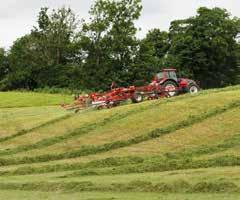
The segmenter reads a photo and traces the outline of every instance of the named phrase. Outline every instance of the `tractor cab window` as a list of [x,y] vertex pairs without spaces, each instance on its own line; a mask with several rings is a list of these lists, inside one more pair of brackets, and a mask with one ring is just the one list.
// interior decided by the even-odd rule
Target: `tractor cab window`
[[177,80],[177,76],[175,71],[169,71],[168,74],[168,78],[172,79]]
[[157,73],[157,75],[156,75],[158,80],[160,80],[164,78],[164,76],[163,72],[159,72],[161,73]]

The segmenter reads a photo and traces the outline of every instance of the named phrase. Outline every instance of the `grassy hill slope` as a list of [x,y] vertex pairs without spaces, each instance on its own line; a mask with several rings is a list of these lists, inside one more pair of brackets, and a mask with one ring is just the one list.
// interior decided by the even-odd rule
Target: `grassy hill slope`
[[[64,199],[74,198],[81,194],[81,199],[194,199],[235,199],[240,197],[240,176],[239,172],[240,158],[239,154],[240,150],[240,87],[236,86],[217,90],[203,91],[196,96],[186,95],[173,98],[126,105],[112,109],[83,111],[77,114],[65,111],[58,106],[62,102],[70,102],[69,96],[28,93],[0,93],[0,196],[6,196],[10,199],[17,199],[11,192],[15,191],[23,200],[26,194],[30,199],[35,192],[39,192],[39,199],[51,198]],[[72,192],[67,195],[61,192]],[[60,192],[55,196],[55,192]],[[228,196],[223,195],[227,192]]]

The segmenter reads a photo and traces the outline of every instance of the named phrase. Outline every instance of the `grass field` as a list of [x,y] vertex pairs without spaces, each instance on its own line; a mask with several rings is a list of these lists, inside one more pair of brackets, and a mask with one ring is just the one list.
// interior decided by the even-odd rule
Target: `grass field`
[[185,95],[169,99],[164,99],[144,102],[140,104],[128,104],[111,109],[99,110],[86,110],[77,114],[65,111],[59,105],[64,102],[70,102],[72,97],[65,95],[13,92],[0,93],[0,199],[81,199],[88,200],[129,199],[191,200],[220,199],[233,200],[240,198],[240,105],[240,87],[236,86],[217,90],[203,91],[197,95]]
[[11,108],[28,107],[47,106],[54,105],[58,105],[62,103],[67,103],[71,101],[71,96],[65,95],[45,94],[39,93],[35,93],[27,92],[29,93],[23,92],[0,92],[0,100],[1,98],[0,104],[0,108]]

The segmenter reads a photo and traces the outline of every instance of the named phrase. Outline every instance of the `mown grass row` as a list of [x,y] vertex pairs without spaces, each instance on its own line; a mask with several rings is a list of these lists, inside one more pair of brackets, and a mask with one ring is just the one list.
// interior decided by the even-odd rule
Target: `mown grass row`
[[97,160],[86,163],[75,163],[69,164],[67,163],[63,164],[49,165],[38,167],[26,166],[28,167],[19,167],[18,169],[12,170],[1,171],[0,174],[2,176],[29,175],[34,174],[41,174],[54,172],[71,171],[76,171],[72,173],[59,178],[65,178],[83,176],[100,175],[110,175],[125,174],[136,173],[157,172],[170,171],[175,170],[196,169],[200,168],[221,167],[236,166],[240,166],[240,156],[218,156],[211,159],[201,159],[197,160],[192,157],[187,157],[171,158],[161,155],[162,156],[142,157],[133,156],[127,157],[113,157],[100,160]]
[[[172,159],[167,159],[163,157],[155,158],[151,160],[145,161],[143,163],[133,164],[128,164],[120,166],[115,166],[103,168],[84,168],[71,174],[59,177],[60,178],[80,177],[85,176],[94,176],[111,175],[130,174],[135,173],[160,172],[176,170],[182,170],[193,169],[204,168],[219,167],[240,166],[240,157],[232,156],[221,156],[210,159],[194,160],[192,158]],[[11,176],[11,173],[7,174]]]
[[52,192],[56,191],[61,192],[75,192],[92,191],[109,192],[107,191],[116,192],[156,192],[181,193],[233,193],[240,192],[239,186],[232,182],[228,181],[216,181],[208,182],[202,181],[192,184],[184,180],[179,180],[170,182],[170,183],[161,182],[157,183],[153,183],[149,181],[134,180],[134,181],[123,183],[101,184],[101,185],[94,183],[90,181],[80,182],[48,182],[26,183],[0,183],[1,190],[12,190],[35,191],[39,191]]
[[40,174],[53,172],[70,171],[78,170],[82,169],[91,168],[97,168],[116,167],[118,166],[139,164],[144,162],[144,159],[140,157],[134,156],[131,156],[127,157],[117,157],[113,158],[113,157],[100,160],[93,161],[86,163],[70,163],[72,164],[66,163],[63,164],[49,165],[37,167],[28,166],[26,167],[20,167],[15,170],[11,170],[3,171],[0,172],[0,176],[24,175],[31,174]]
[[164,128],[159,128],[152,131],[148,133],[128,140],[122,141],[117,141],[103,145],[97,146],[89,146],[83,147],[76,151],[69,152],[65,152],[60,154],[48,154],[40,156],[32,157],[27,157],[12,159],[0,159],[0,165],[5,166],[15,164],[23,164],[32,163],[45,162],[70,158],[74,158],[78,157],[91,155],[104,152],[128,146],[157,138],[167,134],[169,134],[180,129],[185,128],[194,124],[202,121],[206,119],[228,111],[229,109],[233,109],[240,106],[240,101],[235,101],[226,105],[221,108],[216,108],[200,114],[198,115],[189,116],[187,119],[177,123]]

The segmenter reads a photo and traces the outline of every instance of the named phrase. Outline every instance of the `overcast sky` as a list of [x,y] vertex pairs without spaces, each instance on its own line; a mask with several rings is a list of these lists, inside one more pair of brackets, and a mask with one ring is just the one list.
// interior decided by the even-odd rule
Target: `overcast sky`
[[[30,32],[31,29],[36,23],[37,16],[40,8],[46,6],[52,8],[56,8],[64,6],[70,6],[74,11],[80,18],[88,18],[88,11],[91,5],[94,0],[5,0],[0,2],[0,47],[8,47],[12,45],[13,41],[22,36]],[[240,17],[240,0],[142,0],[143,4],[143,9],[142,14],[136,25],[142,29],[138,36],[143,37],[147,31],[153,28],[159,28],[162,30],[168,30],[171,21],[177,19],[187,18],[196,14],[196,9],[201,6],[214,7],[220,7],[225,8],[235,16]]]

